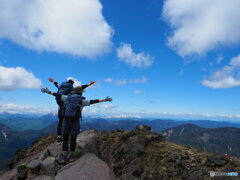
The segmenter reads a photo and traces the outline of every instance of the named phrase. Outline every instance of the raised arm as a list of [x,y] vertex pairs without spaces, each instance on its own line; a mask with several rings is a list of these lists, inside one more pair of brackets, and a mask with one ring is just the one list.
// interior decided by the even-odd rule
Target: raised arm
[[82,89],[84,89],[94,84],[96,81],[92,81],[88,84],[84,85],[82,85]]
[[105,99],[102,99],[90,100],[90,106],[92,104],[104,102],[108,102],[106,101],[112,102],[112,98],[111,98],[107,96]]
[[53,83],[54,83],[54,84],[58,89],[59,87],[59,83],[54,80],[54,78],[49,78],[49,81]]
[[46,87],[47,88],[42,88],[41,91],[42,93],[46,93],[54,96],[61,97],[61,95],[57,93],[51,91]]

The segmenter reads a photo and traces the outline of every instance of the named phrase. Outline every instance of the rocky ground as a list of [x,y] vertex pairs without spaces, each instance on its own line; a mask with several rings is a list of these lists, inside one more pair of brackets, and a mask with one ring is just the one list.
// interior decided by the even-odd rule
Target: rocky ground
[[[9,169],[0,176],[0,180],[19,179],[25,179],[44,180],[57,179],[104,180],[144,180],[195,179],[211,179],[210,174],[211,171],[220,172],[238,172],[240,175],[240,160],[235,158],[228,158],[215,154],[207,153],[194,148],[173,143],[166,142],[162,135],[158,133],[154,133],[150,131],[150,127],[144,126],[138,126],[134,131],[124,131],[120,130],[109,132],[104,131],[100,132],[93,130],[83,132],[77,136],[77,153],[78,159],[71,163],[61,163],[56,160],[61,151],[61,144],[55,142],[55,136],[51,135],[41,138],[34,142],[32,146],[27,149],[19,150],[14,158],[9,164]],[[217,179],[226,179],[226,177],[217,177]]]

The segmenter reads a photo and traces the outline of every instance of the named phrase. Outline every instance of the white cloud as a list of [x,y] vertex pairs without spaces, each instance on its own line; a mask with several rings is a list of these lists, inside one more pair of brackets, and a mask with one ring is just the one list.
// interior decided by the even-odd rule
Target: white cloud
[[52,112],[50,111],[53,111],[48,108],[44,109],[44,108],[37,107],[33,107],[28,105],[24,105],[9,103],[5,104],[0,104],[0,112],[2,113],[19,114],[46,114]]
[[179,119],[182,120],[215,120],[220,121],[224,120],[224,121],[228,120],[235,121],[239,121],[240,119],[240,114],[202,114],[184,113],[173,113],[169,112],[155,113],[145,113],[140,112],[137,114],[142,114],[142,116],[146,117],[163,118]]
[[33,73],[28,71],[21,67],[11,68],[0,66],[0,91],[7,91],[19,89],[28,88],[38,88],[41,86],[41,82],[40,79],[36,78]]
[[210,78],[201,82],[204,85],[208,87],[215,88],[231,88],[240,85],[240,76],[239,72],[240,68],[240,55],[239,55],[236,57],[232,58],[229,64],[230,65],[225,66],[220,69],[215,71],[210,77]]
[[116,80],[116,85],[118,85],[118,86],[127,84],[128,81],[126,80]]
[[112,104],[99,104],[98,108],[111,109],[117,108],[117,106]]
[[221,64],[224,59],[224,57],[222,56],[218,56],[217,60],[217,64]]
[[111,40],[113,34],[113,30],[107,23],[102,14],[102,5],[99,0],[40,0],[28,1],[24,0],[12,1],[0,0],[0,38],[8,39],[27,48],[39,51],[51,51],[80,56],[94,57],[108,51],[112,45]]
[[182,76],[184,74],[185,70],[183,69],[181,69],[178,74],[180,75],[178,76]]
[[133,50],[131,46],[131,44],[128,44],[122,43],[118,49],[117,50],[117,55],[120,61],[124,62],[132,67],[136,67],[141,69],[142,68],[146,68],[152,65],[153,63],[153,57],[149,56],[151,55],[146,54],[143,52],[137,53],[133,52]]
[[83,115],[86,116],[95,114],[99,115],[104,114],[108,114],[115,113],[119,110],[116,109],[119,107],[113,104],[97,104],[91,107],[87,107],[83,109]]
[[110,83],[114,80],[111,78],[106,78],[104,81],[104,82],[109,83]]
[[127,79],[123,80],[117,80],[116,79],[115,84],[119,86],[121,85],[130,84],[143,83],[147,83],[148,81],[149,80],[145,77],[143,77],[139,79],[135,79],[125,80]]
[[121,118],[125,119],[128,118],[141,118],[143,117],[139,115],[129,114],[116,114],[118,115],[105,116],[104,118],[110,119],[113,118],[118,118],[116,119]]
[[209,51],[215,49],[220,46],[229,46],[233,45],[240,44],[240,35],[239,31],[240,27],[240,13],[239,9],[240,5],[240,0],[172,0],[166,0],[163,7],[163,16],[169,24],[173,30],[172,34],[168,39],[168,45],[175,50],[176,50],[179,55],[184,56],[196,54],[203,55]]
[[139,94],[145,92],[142,90],[135,90],[134,92],[135,94]]
[[137,79],[129,80],[129,83],[147,83],[148,81],[149,80],[145,77],[140,78],[142,79]]

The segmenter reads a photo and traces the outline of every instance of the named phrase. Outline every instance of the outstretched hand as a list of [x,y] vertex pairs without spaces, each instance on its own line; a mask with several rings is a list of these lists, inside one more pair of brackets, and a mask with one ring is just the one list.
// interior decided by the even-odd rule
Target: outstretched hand
[[105,98],[105,102],[106,101],[112,102],[112,98],[108,96]]
[[41,88],[41,92],[44,93],[48,93],[49,95],[51,91],[46,87],[47,88]]
[[96,81],[91,81],[88,85],[90,86],[94,84]]
[[55,82],[54,78],[49,78],[48,80],[53,83]]

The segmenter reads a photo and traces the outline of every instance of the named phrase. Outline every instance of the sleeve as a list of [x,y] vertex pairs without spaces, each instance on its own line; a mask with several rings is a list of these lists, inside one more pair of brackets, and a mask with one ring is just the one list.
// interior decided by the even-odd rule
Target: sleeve
[[61,99],[63,102],[66,101],[66,100],[68,96],[67,95],[63,95],[62,94]]
[[95,99],[97,100],[90,100],[90,104],[92,104],[99,103],[99,99]]
[[87,100],[83,99],[82,102],[82,106],[89,106],[90,104],[90,100]]
[[88,87],[88,85],[83,85],[81,86],[83,90],[84,89]]
[[58,82],[54,82],[54,84],[58,89],[59,87],[59,83]]
[[54,92],[52,95],[57,97],[61,97],[61,95],[57,93]]

